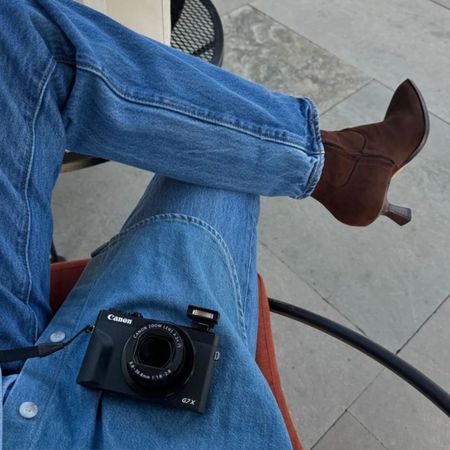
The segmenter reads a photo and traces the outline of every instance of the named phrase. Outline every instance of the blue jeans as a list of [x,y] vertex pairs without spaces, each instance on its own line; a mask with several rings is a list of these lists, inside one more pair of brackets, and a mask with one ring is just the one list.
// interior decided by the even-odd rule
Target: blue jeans
[[[54,331],[62,331],[69,337],[96,318],[99,309],[115,308],[138,311],[146,317],[186,324],[186,304],[192,303],[221,311],[221,321],[217,328],[222,356],[216,365],[206,414],[202,415],[114,396],[74,383],[89,339],[81,337],[65,350],[43,359],[1,365],[4,396],[2,441],[4,448],[211,448],[289,448],[289,440],[278,408],[254,360],[257,318],[255,250],[259,195],[284,195],[299,199],[311,195],[320,175],[324,159],[316,109],[311,100],[275,93],[206,63],[134,33],[109,18],[70,0],[0,0],[0,173],[1,199],[0,294],[2,310],[0,349],[47,343]],[[52,233],[50,199],[66,148],[117,161],[158,173],[120,233],[99,249],[62,308],[52,317],[48,301],[49,283],[48,257]],[[33,402],[36,414],[27,420],[20,413],[23,402]]]

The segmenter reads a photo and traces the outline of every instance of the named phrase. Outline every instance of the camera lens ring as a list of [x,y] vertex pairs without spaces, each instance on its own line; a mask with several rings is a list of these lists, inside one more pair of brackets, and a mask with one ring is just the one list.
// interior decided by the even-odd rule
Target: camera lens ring
[[[162,322],[150,322],[133,332],[124,347],[122,354],[122,370],[130,386],[136,390],[151,395],[169,395],[177,391],[190,379],[193,370],[195,353],[193,345],[189,335],[180,328],[170,323]],[[163,354],[155,354],[152,350],[142,349],[152,338],[156,345]],[[160,343],[164,341],[170,342],[170,351]],[[156,361],[157,365],[150,365]],[[141,359],[144,354],[144,363]]]

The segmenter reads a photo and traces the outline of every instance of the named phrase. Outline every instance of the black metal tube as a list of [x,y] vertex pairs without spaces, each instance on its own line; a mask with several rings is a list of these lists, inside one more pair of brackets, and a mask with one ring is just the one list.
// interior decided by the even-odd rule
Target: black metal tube
[[53,239],[52,241],[50,255],[50,259],[51,263],[59,262],[58,261],[58,256],[55,245]]
[[269,305],[272,312],[291,318],[320,330],[350,345],[374,359],[399,376],[420,392],[431,401],[450,418],[450,395],[438,385],[418,370],[393,353],[362,335],[346,327],[331,320],[309,311],[301,308],[269,297]]

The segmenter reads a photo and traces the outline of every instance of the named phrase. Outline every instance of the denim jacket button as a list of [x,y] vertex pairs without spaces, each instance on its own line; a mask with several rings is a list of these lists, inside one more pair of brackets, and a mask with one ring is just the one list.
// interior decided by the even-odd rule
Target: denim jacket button
[[50,340],[53,342],[60,342],[64,340],[66,335],[65,334],[63,331],[57,331],[53,333],[52,333],[50,337]]
[[36,416],[38,412],[38,408],[36,404],[32,402],[24,402],[20,405],[19,410],[19,412],[21,416],[27,419],[30,419]]

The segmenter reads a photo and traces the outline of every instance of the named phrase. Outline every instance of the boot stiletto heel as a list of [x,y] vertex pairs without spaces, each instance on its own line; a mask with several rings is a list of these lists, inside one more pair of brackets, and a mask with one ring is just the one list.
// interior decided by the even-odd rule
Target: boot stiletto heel
[[381,214],[387,217],[392,220],[399,225],[402,226],[406,224],[411,221],[412,216],[412,212],[410,208],[406,207],[399,206],[389,203],[387,200],[384,205],[383,210]]

